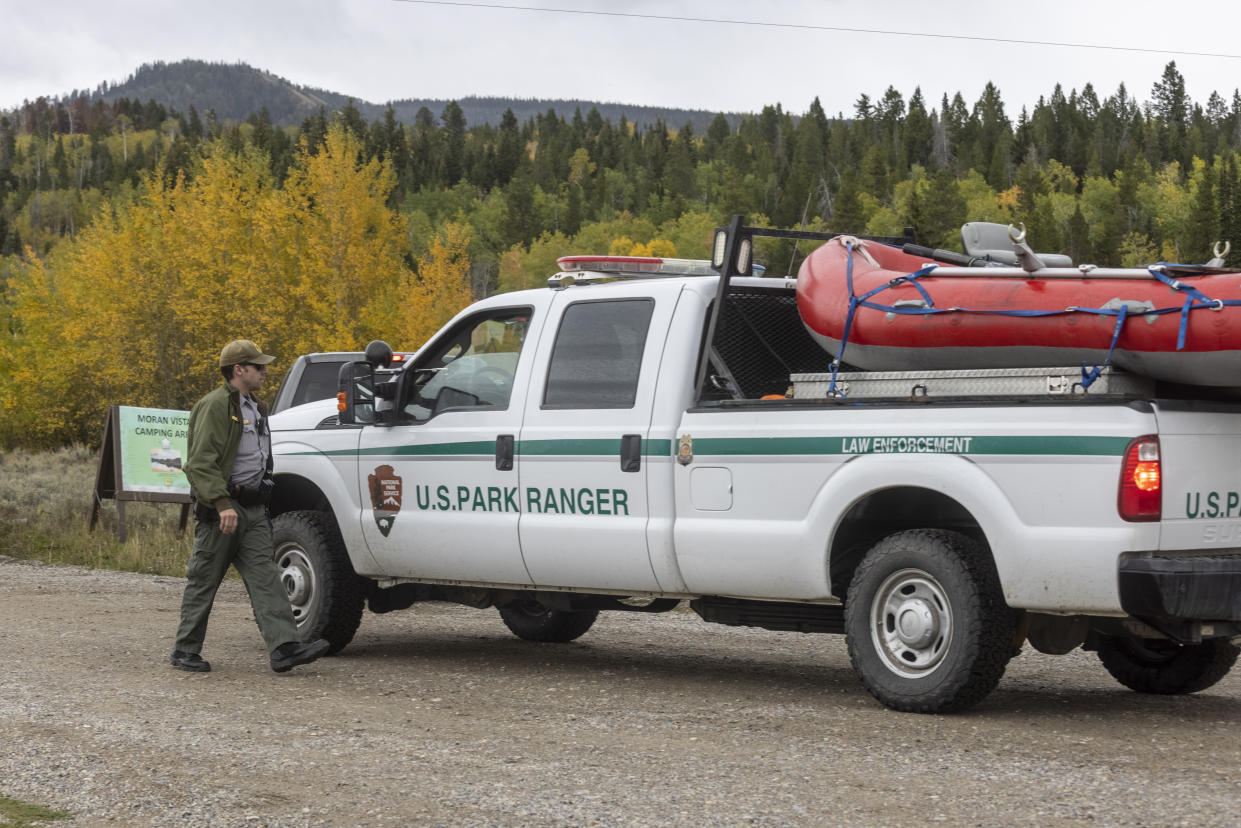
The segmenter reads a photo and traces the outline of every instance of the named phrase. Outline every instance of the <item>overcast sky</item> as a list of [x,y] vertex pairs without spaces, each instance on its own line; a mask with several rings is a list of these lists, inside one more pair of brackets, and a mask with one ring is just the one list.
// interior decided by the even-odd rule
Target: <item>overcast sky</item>
[[[1172,3],[1141,0],[1042,0],[1036,3],[905,0],[748,0],[476,0],[439,4],[394,0],[214,0],[193,3],[170,0],[0,0],[0,110],[26,101],[123,80],[145,62],[186,59],[247,63],[293,81],[378,103],[393,99],[483,96],[580,99],[749,113],[776,102],[800,115],[817,95],[828,114],[851,113],[859,93],[876,98],[892,85],[907,98],[920,85],[929,107],[959,90],[972,105],[989,79],[999,87],[1011,118],[1061,83],[1066,91],[1092,83],[1102,99],[1124,81],[1130,94],[1144,103],[1169,60],[1176,60],[1193,100],[1204,103],[1213,89],[1229,100],[1241,83],[1241,13],[1235,0]],[[1140,51],[839,31],[843,28],[1130,48]],[[613,14],[555,13],[550,8]],[[708,18],[770,25],[704,22]]]

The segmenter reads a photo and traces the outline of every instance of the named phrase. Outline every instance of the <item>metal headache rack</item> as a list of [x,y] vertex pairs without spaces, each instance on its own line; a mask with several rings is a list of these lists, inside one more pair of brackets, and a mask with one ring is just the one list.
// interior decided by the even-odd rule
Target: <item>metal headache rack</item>
[[[746,226],[744,216],[734,215],[728,227],[716,229],[710,268],[720,276],[716,298],[708,319],[705,339],[712,346],[703,350],[696,375],[695,399],[706,403],[734,399],[750,399],[786,393],[789,375],[823,364],[831,358],[807,333],[797,312],[795,300],[752,302],[745,291],[755,282],[770,281],[787,288],[795,285],[795,280],[746,280],[755,270],[752,259],[754,237],[764,237],[823,242],[844,234],[765,228]],[[913,243],[913,228],[907,228],[903,237],[860,237],[868,240],[892,244]],[[783,320],[759,319],[778,314]]]

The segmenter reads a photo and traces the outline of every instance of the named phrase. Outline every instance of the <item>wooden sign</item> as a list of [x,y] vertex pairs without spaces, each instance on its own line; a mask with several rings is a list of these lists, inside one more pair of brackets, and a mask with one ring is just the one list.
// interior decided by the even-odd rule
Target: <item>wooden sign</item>
[[182,503],[179,528],[182,533],[186,528],[191,500],[189,484],[182,467],[186,455],[189,412],[126,406],[110,406],[105,424],[89,529],[93,530],[98,522],[102,499],[115,499],[117,503],[117,536],[122,541],[126,540],[124,504],[128,501]]

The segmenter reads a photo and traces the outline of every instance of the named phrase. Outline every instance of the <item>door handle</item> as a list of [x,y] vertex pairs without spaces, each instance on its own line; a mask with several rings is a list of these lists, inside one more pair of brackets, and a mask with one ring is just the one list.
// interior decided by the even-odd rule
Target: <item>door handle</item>
[[638,472],[641,468],[641,461],[642,439],[640,434],[628,434],[621,437],[620,462],[622,472]]
[[498,435],[496,439],[496,445],[495,464],[496,470],[503,471],[512,471],[514,462],[514,435]]

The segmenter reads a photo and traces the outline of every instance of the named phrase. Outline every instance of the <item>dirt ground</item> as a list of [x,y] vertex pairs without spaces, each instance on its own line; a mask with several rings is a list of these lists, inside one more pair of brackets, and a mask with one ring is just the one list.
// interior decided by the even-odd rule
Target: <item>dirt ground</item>
[[383,616],[367,615],[355,641],[339,655],[279,676],[271,672],[241,584],[227,582],[216,604],[204,654],[215,667],[209,675],[186,674],[166,664],[183,585],[180,579],[42,566],[0,557],[0,794],[72,812],[74,819],[56,825],[386,826],[391,825],[925,825],[1233,825],[1241,823],[1241,676],[1233,674],[1205,693],[1186,697],[1139,696],[1117,685],[1089,653],[1052,658],[1028,649],[1012,663],[998,690],[967,715],[927,716],[893,713],[872,700],[851,672],[843,638],[710,626],[689,613],[654,615],[604,613],[592,631],[573,644],[533,644],[511,637],[494,611],[433,604]]

